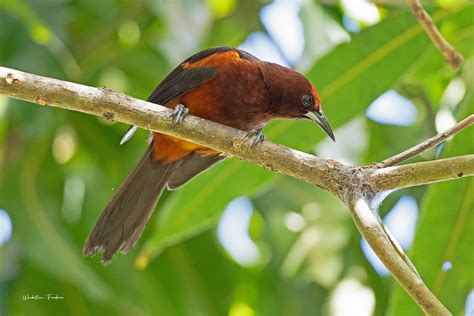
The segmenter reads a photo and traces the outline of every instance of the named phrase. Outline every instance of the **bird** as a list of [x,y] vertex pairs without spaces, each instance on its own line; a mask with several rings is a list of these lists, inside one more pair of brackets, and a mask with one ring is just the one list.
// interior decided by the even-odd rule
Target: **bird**
[[[270,119],[308,119],[317,123],[334,142],[335,138],[328,120],[321,109],[320,97],[312,83],[302,75],[294,70],[275,63],[264,61],[241,49],[225,46],[220,46],[198,52],[182,62],[157,85],[147,101],[173,109],[172,120],[176,125],[189,114],[245,131],[249,137],[253,139],[251,146],[255,146],[265,138],[261,130]],[[84,244],[83,253],[87,256],[103,252],[102,263],[106,264],[110,262],[116,252],[126,253],[134,246],[141,235],[164,189],[175,190],[205,170],[226,158],[225,154],[207,147],[160,133],[152,132],[149,144],[144,154],[105,208]],[[123,138],[121,144],[129,139],[137,129],[134,125]]]

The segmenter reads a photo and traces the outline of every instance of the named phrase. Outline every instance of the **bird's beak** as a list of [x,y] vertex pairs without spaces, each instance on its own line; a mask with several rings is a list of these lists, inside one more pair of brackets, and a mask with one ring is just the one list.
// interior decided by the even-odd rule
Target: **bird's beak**
[[315,122],[328,134],[331,139],[335,142],[335,137],[331,127],[328,120],[322,111],[310,111],[305,114],[304,115],[310,119]]

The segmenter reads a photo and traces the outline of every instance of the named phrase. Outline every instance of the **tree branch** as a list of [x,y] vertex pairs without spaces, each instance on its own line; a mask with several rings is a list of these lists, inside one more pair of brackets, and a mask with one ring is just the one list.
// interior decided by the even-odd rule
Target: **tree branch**
[[386,159],[379,163],[374,164],[374,167],[379,168],[387,167],[392,166],[409,159],[441,143],[450,137],[464,129],[474,124],[474,114],[472,114],[466,118],[447,130],[434,136],[431,138],[401,153],[387,159]]
[[427,315],[452,315],[425,285],[412,266],[411,263],[398,245],[393,243],[393,239],[381,224],[381,220],[375,212],[370,209],[369,205],[365,199],[354,195],[350,200],[349,207],[351,214],[356,225],[363,236],[372,249],[378,249],[377,254],[379,258],[411,297],[412,297]]
[[474,155],[466,155],[457,157],[409,164],[372,170],[369,179],[371,188],[376,192],[386,191],[393,189],[402,188],[459,178],[466,176],[470,176],[474,175]]
[[459,67],[463,61],[463,56],[448,42],[444,38],[434,23],[432,19],[429,15],[424,9],[420,1],[418,0],[407,0],[410,6],[414,16],[416,17],[421,25],[425,30],[428,35],[431,39],[434,44],[448,62],[455,68]]
[[197,117],[189,115],[178,125],[174,126],[170,118],[173,111],[163,106],[130,97],[106,88],[95,88],[83,85],[35,75],[11,69],[0,67],[0,94],[35,103],[42,106],[47,105],[67,109],[103,117],[107,119],[135,125],[145,129],[159,132],[197,143],[223,152],[262,166],[267,169],[288,175],[318,186],[338,196],[341,191],[333,177],[337,174],[347,175],[353,168],[341,164],[333,160],[322,159],[306,153],[266,141],[250,149],[250,142],[245,140],[246,132]]
[[[371,167],[349,167],[332,160],[321,159],[312,155],[266,141],[252,148],[245,138],[246,132],[189,115],[178,126],[174,126],[170,118],[172,110],[162,106],[133,98],[105,88],[94,88],[82,85],[39,76],[11,69],[0,67],[0,93],[44,106],[48,105],[104,117],[104,118],[134,125],[180,138],[212,148],[264,167],[271,170],[294,177],[322,188],[341,198],[351,209],[353,218],[362,234],[395,277],[419,305],[427,312],[446,311],[433,296],[410,266],[409,260],[403,252],[395,247],[396,243],[384,227],[382,222],[374,221],[374,215],[370,211],[365,200],[358,202],[354,200],[354,196],[369,196],[380,191],[450,179],[474,174],[473,155],[427,162],[378,169]],[[404,261],[404,267],[399,263]]]

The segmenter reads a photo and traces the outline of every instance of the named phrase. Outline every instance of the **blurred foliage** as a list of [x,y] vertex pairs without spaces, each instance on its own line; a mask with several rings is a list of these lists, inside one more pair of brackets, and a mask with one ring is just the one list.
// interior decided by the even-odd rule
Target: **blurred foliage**
[[[458,293],[465,293],[474,283],[474,274],[472,270],[474,266],[474,259],[472,247],[474,240],[474,179],[466,178],[458,181],[434,184],[430,186],[422,200],[420,218],[414,243],[411,251],[413,262],[429,287],[446,305],[453,314],[462,314],[465,298]],[[442,153],[442,157],[470,154],[474,151],[474,145],[472,133],[462,133],[453,140]],[[393,314],[412,314],[417,312],[417,307],[405,293],[397,288],[392,302]],[[474,113],[473,91],[469,91],[465,98],[469,113]],[[467,83],[472,86],[472,78],[466,78]],[[472,61],[464,67],[474,67]]]
[[[126,256],[117,256],[109,267],[101,267],[98,258],[82,258],[81,246],[101,211],[143,150],[148,132],[142,131],[125,146],[117,145],[127,126],[82,114],[36,106],[0,96],[0,206],[13,218],[13,238],[0,247],[0,315],[305,315],[336,314],[333,305],[344,287],[357,280],[359,292],[373,293],[375,304],[373,314],[418,315],[422,313],[391,278],[377,273],[361,251],[360,236],[339,200],[316,188],[235,159],[225,161],[174,192],[166,192],[137,246]],[[344,31],[342,6],[324,6],[311,1],[302,1],[301,16],[306,45],[298,69],[304,69],[319,91],[328,117],[341,134],[349,135],[336,144],[353,163],[365,164],[386,158],[436,133],[436,122],[443,110],[459,120],[473,112],[474,52],[473,5],[454,6],[445,1],[428,9],[445,37],[464,54],[467,63],[459,70],[453,70],[442,58],[408,10],[402,6],[379,7],[383,20],[356,33]],[[224,0],[180,1],[0,0],[0,65],[95,86],[106,86],[144,100],[157,83],[180,61],[199,49],[217,45],[240,45],[253,31],[267,32],[259,17],[259,11],[270,2]],[[421,205],[418,226],[410,253],[426,283],[457,316],[463,313],[466,297],[474,284],[473,223],[473,180],[467,179],[396,191],[387,197],[379,209],[386,215],[402,195],[412,195]],[[258,262],[251,266],[239,265],[219,242],[215,228],[227,203],[241,195],[249,196],[254,207],[249,233],[261,253]],[[391,88],[412,101],[417,107],[417,120],[410,126],[384,125],[368,119],[364,113],[369,104]],[[264,129],[269,139],[306,152],[324,152],[323,134],[307,122],[276,121]],[[474,152],[472,127],[438,150],[443,158]],[[23,301],[23,295],[63,295],[64,301]],[[457,100],[446,96],[453,82],[466,87]],[[335,31],[351,41],[339,45],[333,37]],[[413,160],[435,159],[435,149]],[[362,145],[349,146],[353,134]],[[304,225],[295,228],[289,224],[295,218]],[[451,269],[441,269],[449,261]]]

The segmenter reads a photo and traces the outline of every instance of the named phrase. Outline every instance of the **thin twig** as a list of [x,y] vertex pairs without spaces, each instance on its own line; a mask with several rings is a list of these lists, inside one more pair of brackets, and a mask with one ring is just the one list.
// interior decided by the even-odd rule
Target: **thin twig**
[[420,1],[418,0],[407,0],[409,4],[414,15],[417,19],[439,51],[441,52],[445,59],[447,61],[455,68],[459,67],[462,63],[464,59],[462,55],[448,42],[446,40],[442,35],[427,12],[424,9]]
[[416,302],[427,315],[452,315],[426,286],[416,272],[412,268],[408,262],[410,262],[407,256],[402,256],[399,252],[405,253],[401,248],[397,249],[396,245],[384,229],[380,224],[381,221],[376,213],[370,209],[369,205],[365,199],[354,196],[350,199],[349,207],[352,216],[356,225],[363,236],[372,249],[377,249],[377,255],[391,273],[398,281],[406,291]]
[[447,130],[434,136],[431,138],[405,151],[387,159],[386,159],[381,162],[373,164],[375,168],[383,168],[395,165],[399,163],[407,160],[427,150],[428,150],[441,143],[450,137],[464,129],[474,124],[474,114],[472,114],[466,118]]

